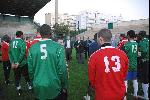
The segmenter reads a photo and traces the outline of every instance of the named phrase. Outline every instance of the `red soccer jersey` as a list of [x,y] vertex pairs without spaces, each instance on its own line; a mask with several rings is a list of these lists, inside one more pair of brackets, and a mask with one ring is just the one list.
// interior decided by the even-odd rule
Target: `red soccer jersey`
[[3,41],[1,45],[2,58],[2,61],[8,61],[9,59],[8,53],[9,47],[9,43],[8,43],[4,41]]
[[28,54],[28,50],[30,47],[31,46],[31,42],[30,41],[26,41],[26,57]]
[[121,39],[117,46],[118,49],[121,49],[123,46],[128,40],[126,38],[122,38],[124,39]]
[[99,50],[92,54],[89,60],[88,65],[88,74],[89,80],[91,84],[92,88],[93,86],[95,90],[95,100],[122,100],[125,94],[125,90],[126,90],[124,82],[127,74],[128,68],[128,58],[125,53],[121,50],[115,48],[111,46],[104,46],[106,47],[102,47],[101,50]]
[[36,43],[40,40],[41,40],[41,36],[39,35],[37,35],[35,39],[34,38],[30,45],[31,46]]

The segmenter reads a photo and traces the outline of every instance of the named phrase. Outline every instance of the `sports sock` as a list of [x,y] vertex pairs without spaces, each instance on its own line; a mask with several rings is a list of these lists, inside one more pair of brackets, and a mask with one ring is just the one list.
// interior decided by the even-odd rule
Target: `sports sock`
[[124,81],[125,83],[126,88],[126,92],[127,94],[128,82],[128,81]]
[[21,88],[20,84],[17,88],[17,90],[20,90]]
[[[128,82],[128,81],[124,81],[125,83],[126,88],[126,92],[127,94]],[[127,99],[126,95],[125,95],[123,100],[127,100]]]
[[147,100],[148,96],[148,90],[149,84],[146,84],[142,83],[142,87],[144,94],[144,98],[146,98]]
[[137,80],[133,80],[133,82],[134,94],[132,95],[137,96],[138,88],[138,84]]

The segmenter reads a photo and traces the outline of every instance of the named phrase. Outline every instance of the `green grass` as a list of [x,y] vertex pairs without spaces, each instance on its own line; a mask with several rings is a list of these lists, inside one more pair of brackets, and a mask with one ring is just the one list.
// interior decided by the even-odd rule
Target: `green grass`
[[[69,94],[68,100],[83,100],[83,96],[86,95],[87,88],[88,84],[87,64],[87,60],[84,61],[84,64],[77,64],[77,61],[75,55],[75,50],[73,50],[72,59],[71,63],[69,65],[69,85],[68,96]],[[5,85],[3,79],[4,81],[3,76],[4,78],[3,74],[2,63],[0,63],[0,89],[2,93],[0,96],[0,100],[34,100],[34,96],[33,94],[28,92],[27,88],[27,84],[26,86],[24,78],[21,79],[21,84],[23,91],[23,95],[21,96],[17,96],[16,94],[16,90],[14,85],[12,83],[12,85],[7,86]],[[133,90],[132,85],[132,84],[133,83],[129,82],[128,94],[131,94]],[[13,71],[11,70],[10,80],[14,83]],[[141,84],[139,84],[139,90],[138,94],[142,94],[141,88]],[[128,100],[132,100],[132,96],[130,95],[128,95]]]

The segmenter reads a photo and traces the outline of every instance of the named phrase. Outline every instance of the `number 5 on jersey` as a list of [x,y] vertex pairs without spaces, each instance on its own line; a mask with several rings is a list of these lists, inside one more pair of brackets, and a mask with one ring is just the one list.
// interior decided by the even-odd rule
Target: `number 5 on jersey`
[[40,46],[40,50],[42,54],[41,57],[42,61],[43,60],[47,58],[47,55],[46,44],[41,44]]

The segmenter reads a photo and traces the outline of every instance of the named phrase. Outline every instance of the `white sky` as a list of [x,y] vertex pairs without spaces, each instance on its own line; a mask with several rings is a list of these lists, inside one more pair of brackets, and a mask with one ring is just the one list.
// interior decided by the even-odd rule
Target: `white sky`
[[[144,19],[149,18],[149,0],[58,0],[58,12],[61,13],[77,14],[81,11],[86,10],[96,10],[100,12],[107,13],[105,14],[119,15],[121,14],[123,16],[124,20],[131,20]],[[54,13],[55,11],[55,0],[52,0],[45,6],[35,15],[34,20],[39,23],[42,24],[46,23],[45,22],[45,13]]]

